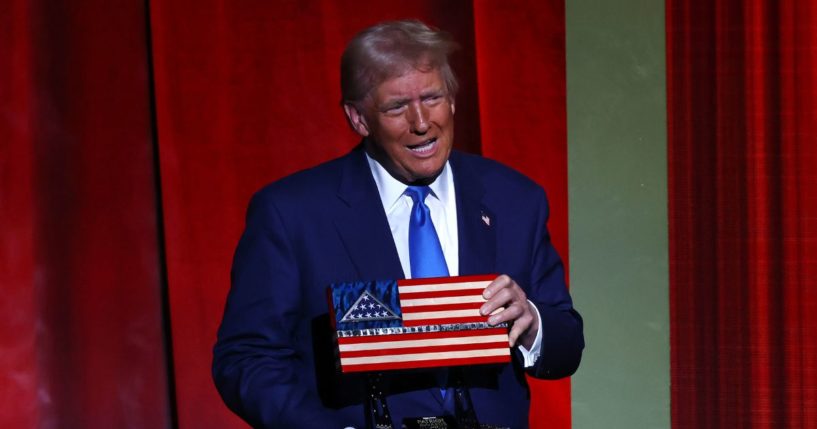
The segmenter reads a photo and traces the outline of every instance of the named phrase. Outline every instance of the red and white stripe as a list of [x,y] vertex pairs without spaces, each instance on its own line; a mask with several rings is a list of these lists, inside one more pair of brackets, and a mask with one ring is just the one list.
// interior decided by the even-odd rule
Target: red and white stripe
[[506,327],[476,330],[364,336],[338,338],[342,372],[370,371],[465,365],[491,363],[504,363],[510,361],[510,352]]
[[482,294],[486,286],[492,281],[494,277],[479,276],[469,277],[464,281],[462,277],[402,280],[398,281],[398,287],[404,326],[416,326],[479,322],[486,322],[488,317],[480,315],[479,309],[485,301]]
[[[510,362],[510,352],[506,327],[490,327],[485,329],[424,332],[342,337],[338,338],[338,344],[341,368],[343,372],[369,371]],[[473,276],[445,278],[405,280],[397,281],[404,327],[430,326],[487,322],[487,317],[479,314],[479,308],[485,301],[482,294],[486,286],[493,280],[495,276]]]

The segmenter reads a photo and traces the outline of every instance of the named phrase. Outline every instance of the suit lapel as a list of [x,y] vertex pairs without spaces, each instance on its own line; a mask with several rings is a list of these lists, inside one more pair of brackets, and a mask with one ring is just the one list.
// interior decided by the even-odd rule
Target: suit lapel
[[338,190],[338,197],[342,202],[335,224],[350,257],[361,280],[403,279],[404,276],[385,213],[373,178],[362,148],[358,147],[348,156],[342,172]]
[[495,231],[496,223],[495,214],[484,205],[483,199],[485,191],[481,177],[472,169],[471,165],[463,155],[453,152],[450,159],[455,184],[457,199],[458,232],[459,248],[459,275],[488,274],[495,274],[496,250],[496,236]]

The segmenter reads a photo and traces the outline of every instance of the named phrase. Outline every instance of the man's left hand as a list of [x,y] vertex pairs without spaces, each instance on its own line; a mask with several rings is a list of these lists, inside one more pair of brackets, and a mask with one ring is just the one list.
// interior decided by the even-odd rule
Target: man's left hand
[[538,323],[538,318],[531,307],[532,305],[527,299],[526,294],[518,284],[507,275],[501,275],[484,289],[483,296],[487,301],[479,310],[482,315],[492,314],[487,321],[491,326],[504,322],[508,322],[512,324],[509,336],[509,343],[512,348],[517,342],[529,350],[532,346],[539,328]]

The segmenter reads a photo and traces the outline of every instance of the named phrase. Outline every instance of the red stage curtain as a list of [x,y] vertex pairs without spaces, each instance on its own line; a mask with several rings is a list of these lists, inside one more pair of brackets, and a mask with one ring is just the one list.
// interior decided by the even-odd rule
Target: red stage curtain
[[[564,62],[564,5],[560,2],[525,2],[525,8],[488,2],[452,1],[383,2],[372,0],[341,4],[335,1],[305,2],[180,1],[151,3],[151,11],[162,182],[179,420],[182,428],[241,426],[219,401],[209,376],[210,352],[229,284],[229,268],[233,250],[243,226],[243,217],[250,194],[271,180],[347,152],[359,140],[347,127],[339,105],[338,59],[347,40],[359,29],[382,20],[416,17],[452,32],[463,48],[455,56],[455,66],[463,85],[457,101],[456,141],[459,148],[479,153],[481,127],[491,130],[481,138],[487,153],[514,165],[550,187],[560,251],[567,257]],[[536,386],[534,393],[534,426],[569,427],[569,383]]]
[[[0,427],[81,428],[140,427],[224,428],[245,426],[222,405],[210,378],[211,350],[229,284],[229,267],[251,193],[267,182],[346,152],[358,141],[344,121],[339,101],[338,62],[343,45],[359,29],[385,19],[418,18],[452,32],[463,48],[452,59],[463,87],[457,101],[456,145],[464,150],[484,153],[513,165],[547,187],[553,207],[551,228],[562,255],[567,257],[564,65],[564,6],[561,1],[489,2],[423,0],[414,2],[261,1],[185,0],[166,2],[79,0],[13,0],[0,7],[0,222],[3,226],[0,279],[3,286],[0,367]],[[532,427],[569,428],[569,383],[536,383],[533,385]],[[163,330],[162,296],[165,283],[167,292],[171,330]]]
[[739,0],[669,0],[667,4],[671,290],[672,422],[675,428],[817,428],[817,245],[817,103],[817,9],[811,1]]
[[[568,267],[567,135],[565,65],[565,37],[564,2],[527,2],[524,8],[511,6],[506,2],[479,2],[474,3],[475,29],[478,70],[479,110],[482,133],[481,138],[483,155],[513,166],[546,188],[552,210],[549,226],[555,246]],[[570,379],[554,381],[536,380],[528,377],[535,394],[531,414],[532,427],[571,428]]]
[[0,249],[0,428],[163,428],[171,425],[162,321],[160,270],[144,5],[142,1],[117,2],[62,0],[41,1],[11,0],[0,7]]

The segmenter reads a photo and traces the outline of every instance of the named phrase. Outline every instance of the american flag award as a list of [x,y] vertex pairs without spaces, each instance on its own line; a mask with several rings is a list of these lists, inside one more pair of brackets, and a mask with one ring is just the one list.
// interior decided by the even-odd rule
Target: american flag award
[[355,282],[332,284],[328,290],[332,313],[330,317],[334,325],[337,341],[338,363],[342,373],[502,363],[510,362],[510,353],[507,324],[489,326],[486,317],[479,314],[479,309],[485,301],[482,295],[484,289],[496,276],[482,275],[388,281]]

